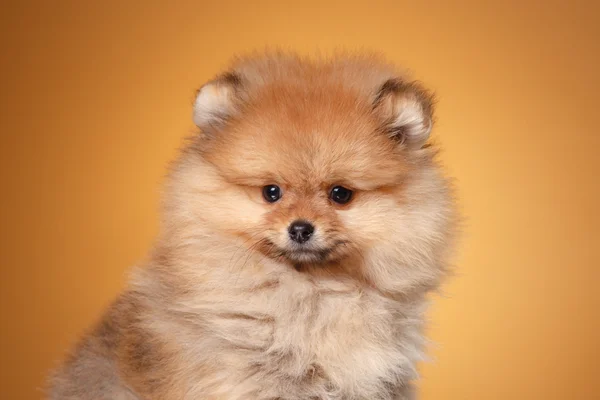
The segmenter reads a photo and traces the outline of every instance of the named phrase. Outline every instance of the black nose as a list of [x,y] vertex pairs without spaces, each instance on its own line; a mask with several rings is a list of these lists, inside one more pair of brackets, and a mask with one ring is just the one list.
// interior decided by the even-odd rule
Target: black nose
[[298,243],[304,243],[308,241],[314,232],[314,226],[308,222],[303,220],[297,220],[292,223],[289,227],[288,231],[289,231],[290,238],[294,241]]

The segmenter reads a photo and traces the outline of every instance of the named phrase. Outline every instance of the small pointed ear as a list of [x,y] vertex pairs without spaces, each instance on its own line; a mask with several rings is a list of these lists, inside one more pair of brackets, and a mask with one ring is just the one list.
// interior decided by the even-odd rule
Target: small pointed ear
[[196,125],[204,131],[220,127],[231,117],[235,114],[239,106],[239,94],[241,87],[241,78],[231,72],[205,84],[197,92],[193,107],[193,120]]
[[433,123],[433,107],[434,103],[433,96],[416,82],[405,82],[399,79],[390,79],[380,87],[374,101],[374,109],[380,116],[384,122],[384,128],[389,137],[412,149],[417,149],[422,147],[428,139]]

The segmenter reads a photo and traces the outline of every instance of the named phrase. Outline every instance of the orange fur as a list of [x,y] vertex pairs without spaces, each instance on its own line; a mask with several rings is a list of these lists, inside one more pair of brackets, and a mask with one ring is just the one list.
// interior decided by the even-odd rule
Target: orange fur
[[[368,56],[341,56],[326,60],[309,60],[288,54],[277,53],[238,59],[229,71],[200,89],[194,108],[194,119],[200,128],[172,167],[166,186],[161,234],[148,264],[134,272],[130,286],[52,380],[51,399],[410,399],[414,397],[410,382],[416,377],[415,363],[423,357],[422,325],[427,293],[436,288],[445,275],[456,227],[451,191],[435,160],[435,148],[424,145],[433,121],[433,101],[426,91],[377,57]],[[290,240],[287,226],[299,218],[314,224],[315,232],[301,252]],[[349,204],[336,204],[328,197],[332,187],[339,185],[354,190]],[[261,195],[263,185],[280,185],[283,194],[279,202],[267,203]]]

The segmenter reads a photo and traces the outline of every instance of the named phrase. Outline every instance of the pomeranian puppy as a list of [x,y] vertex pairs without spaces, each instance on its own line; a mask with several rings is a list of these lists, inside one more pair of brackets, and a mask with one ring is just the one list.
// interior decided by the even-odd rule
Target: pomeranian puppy
[[202,87],[194,100],[193,119],[199,129],[171,168],[166,184],[160,234],[146,265],[134,271],[129,285],[95,328],[83,339],[61,368],[53,374],[49,391],[50,399],[131,400],[253,400],[360,399],[371,400],[414,399],[415,364],[424,357],[422,331],[428,293],[438,287],[447,270],[456,224],[452,192],[436,161],[436,149],[427,143],[433,121],[433,100],[428,91],[379,58],[371,55],[347,55],[324,59],[306,59],[292,54],[276,53],[237,59],[230,69]]

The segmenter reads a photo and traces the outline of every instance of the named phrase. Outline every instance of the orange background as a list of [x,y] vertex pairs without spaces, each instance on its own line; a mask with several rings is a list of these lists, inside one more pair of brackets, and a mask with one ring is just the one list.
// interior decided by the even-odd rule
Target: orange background
[[592,1],[504,1],[468,2],[397,1],[333,2],[307,1],[145,1],[3,2],[0,13],[1,101],[1,242],[1,399],[38,399],[45,374],[85,328],[91,325],[124,284],[127,268],[145,255],[157,230],[157,205],[164,168],[191,129],[191,103],[194,90],[224,66],[231,54],[275,44],[307,53],[340,47],[382,50],[392,60],[405,65],[437,92],[440,100],[436,136],[444,148],[443,159],[449,172],[457,178],[460,199],[469,223],[457,261],[459,275],[445,287],[445,297],[438,298],[431,313],[434,362],[423,366],[422,399],[562,399],[593,399],[600,393],[600,221],[598,209],[600,186],[599,82],[600,7]]

